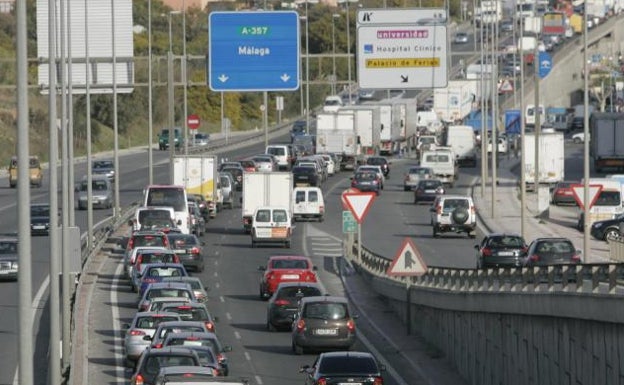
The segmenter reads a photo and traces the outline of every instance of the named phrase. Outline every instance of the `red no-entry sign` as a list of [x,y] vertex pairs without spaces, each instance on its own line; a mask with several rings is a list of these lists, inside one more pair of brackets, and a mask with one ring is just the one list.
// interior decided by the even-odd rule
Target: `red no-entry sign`
[[189,128],[190,129],[195,129],[199,128],[200,124],[200,118],[198,115],[192,114],[187,117],[187,125]]

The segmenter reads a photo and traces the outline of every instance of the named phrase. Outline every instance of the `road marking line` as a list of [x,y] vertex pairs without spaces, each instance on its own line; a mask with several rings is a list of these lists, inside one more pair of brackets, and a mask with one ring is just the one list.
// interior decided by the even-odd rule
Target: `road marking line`
[[224,297],[222,296],[219,297],[220,302],[224,303],[225,301]]
[[226,312],[226,317],[230,322],[232,319],[232,317],[230,313],[228,312]]
[[263,384],[262,380],[260,376],[256,375],[255,377],[256,381],[258,384],[258,385],[262,385]]
[[248,352],[244,352],[244,355],[247,361],[251,361],[251,357],[249,353]]
[[216,281],[215,286],[218,290],[220,288],[220,284],[217,282]]
[[235,331],[234,334],[236,338],[240,340],[241,338],[241,336],[239,332],[237,331]]

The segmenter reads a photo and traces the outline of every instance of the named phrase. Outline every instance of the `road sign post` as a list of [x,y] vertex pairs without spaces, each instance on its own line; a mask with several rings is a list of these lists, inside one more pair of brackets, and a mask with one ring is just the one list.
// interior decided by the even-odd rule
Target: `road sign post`
[[344,192],[342,195],[343,201],[353,215],[358,224],[357,229],[358,251],[358,261],[361,261],[361,225],[371,206],[376,194],[371,192],[348,193]]
[[355,233],[357,230],[357,222],[352,214],[349,210],[343,210],[342,214],[343,233],[346,234],[351,233]]
[[299,15],[292,11],[282,11],[268,12],[261,12],[211,12],[209,18],[209,85],[212,91],[280,91],[295,90],[299,88],[300,70],[299,60],[300,48]]
[[550,72],[552,67],[552,58],[550,54],[548,52],[540,51],[538,55],[539,71],[538,70],[540,79],[542,79],[546,77]]
[[192,114],[187,117],[187,125],[189,129],[194,130],[199,128],[201,121],[199,116],[195,114]]

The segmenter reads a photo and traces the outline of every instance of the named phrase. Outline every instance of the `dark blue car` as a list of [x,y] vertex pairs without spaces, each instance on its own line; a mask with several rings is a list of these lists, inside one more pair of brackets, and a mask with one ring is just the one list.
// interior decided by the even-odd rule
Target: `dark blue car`
[[148,285],[154,283],[163,281],[164,277],[181,276],[189,276],[183,265],[179,263],[156,263],[154,264],[146,264],[143,269],[141,276],[139,278],[140,282],[139,287],[139,294],[142,296]]

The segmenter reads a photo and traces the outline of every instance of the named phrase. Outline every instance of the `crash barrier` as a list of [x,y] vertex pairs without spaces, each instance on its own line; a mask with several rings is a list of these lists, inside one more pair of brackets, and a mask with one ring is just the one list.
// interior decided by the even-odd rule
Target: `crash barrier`
[[361,251],[361,259],[357,259],[357,243],[350,251],[351,263],[372,290],[385,298],[406,325],[406,333],[416,332],[446,356],[469,383],[477,385],[504,384],[618,384],[624,370],[618,358],[624,351],[624,312],[619,305],[624,295],[624,265],[611,263],[599,265],[591,264],[509,269],[456,269],[432,267],[421,277],[389,277],[386,272],[392,261],[363,247]]

